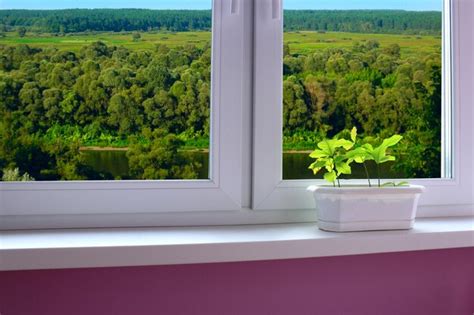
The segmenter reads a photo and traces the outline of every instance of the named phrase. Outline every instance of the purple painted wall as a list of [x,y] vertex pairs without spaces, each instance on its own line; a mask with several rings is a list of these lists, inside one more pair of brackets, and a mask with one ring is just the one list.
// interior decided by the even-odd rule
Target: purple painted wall
[[307,314],[354,315],[363,314],[470,315],[474,314],[474,248],[321,258],[273,261],[169,266],[6,272],[0,273],[0,315],[86,315],[197,314],[244,314],[248,315]]

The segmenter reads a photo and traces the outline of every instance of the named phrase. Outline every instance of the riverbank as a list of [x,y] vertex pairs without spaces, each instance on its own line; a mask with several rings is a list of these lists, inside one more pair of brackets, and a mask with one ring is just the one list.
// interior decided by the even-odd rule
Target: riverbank
[[[82,146],[78,149],[82,152],[83,151],[128,151],[129,147],[121,147],[103,146],[105,147],[97,146]],[[302,154],[306,153],[308,154],[312,152],[312,150],[297,150],[291,149],[293,150],[283,150],[283,153],[290,154]],[[198,152],[209,153],[209,149],[197,148],[186,148],[179,151],[188,152]]]
[[[104,174],[108,174],[108,178],[113,179],[135,179],[130,173],[129,163],[126,148],[115,148],[115,150],[108,150],[104,147],[96,148],[89,148],[89,150],[82,151],[87,165],[97,172]],[[316,176],[307,168],[314,160],[310,158],[308,152],[295,151],[287,152],[282,153],[283,179],[287,180],[310,179],[322,179],[322,172]],[[197,150],[191,151],[183,150],[182,153],[186,155],[189,159],[197,163],[202,166],[198,170],[198,179],[209,179],[209,155],[207,151]],[[385,178],[402,178],[404,174],[397,174],[392,168],[392,164],[387,163],[382,166],[381,172]],[[365,172],[361,164],[353,164],[351,178],[365,178]],[[376,174],[376,170],[374,165],[369,165],[369,170],[371,174]]]
[[128,151],[128,147],[115,147],[107,146],[103,147],[97,146],[82,146],[78,149],[81,151]]

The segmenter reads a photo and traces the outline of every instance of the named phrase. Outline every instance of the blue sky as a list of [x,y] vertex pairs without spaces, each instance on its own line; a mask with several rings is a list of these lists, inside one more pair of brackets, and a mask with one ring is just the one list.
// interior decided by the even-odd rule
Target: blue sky
[[[71,8],[139,8],[162,9],[209,9],[211,5],[211,0],[106,0],[0,0],[0,9],[48,9]],[[284,5],[285,9],[393,9],[416,10],[435,10],[440,11],[442,0],[284,0]]]

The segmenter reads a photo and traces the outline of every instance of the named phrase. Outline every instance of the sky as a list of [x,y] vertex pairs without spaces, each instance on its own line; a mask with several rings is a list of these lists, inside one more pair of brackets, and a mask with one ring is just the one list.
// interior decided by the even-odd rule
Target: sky
[[[212,0],[136,0],[132,1],[128,0],[0,0],[0,9],[52,9],[75,8],[137,8],[160,9],[210,9]],[[284,0],[284,9],[392,9],[415,10],[419,11],[430,10],[442,11],[442,0]]]

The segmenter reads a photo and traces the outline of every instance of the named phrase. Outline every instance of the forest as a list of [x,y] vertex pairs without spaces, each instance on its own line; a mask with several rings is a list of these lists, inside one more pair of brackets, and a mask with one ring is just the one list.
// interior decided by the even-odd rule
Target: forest
[[[201,45],[186,43],[173,47],[158,42],[153,49],[135,49],[97,41],[83,45],[79,52],[52,46],[36,47],[23,44],[5,45],[0,38],[0,176],[7,180],[22,177],[38,180],[82,180],[115,179],[109,174],[92,169],[80,153],[83,147],[126,147],[131,179],[196,179],[200,165],[182,154],[184,149],[208,149],[210,99],[211,44]],[[441,117],[441,41],[437,39],[434,49],[410,54],[394,40],[391,44],[381,45],[379,41],[372,39],[358,41],[347,39],[351,46],[331,46],[301,51],[292,49],[297,45],[287,41],[284,45],[283,119],[284,145],[287,150],[310,150],[315,142],[327,135],[342,134],[355,125],[368,142],[395,133],[402,134],[405,138],[396,153],[400,159],[396,169],[407,177],[440,177]],[[36,12],[38,20],[29,26],[42,27],[40,22],[49,17]],[[10,27],[18,25],[5,18],[3,13],[2,22]],[[297,33],[292,35],[324,35],[317,32]],[[141,36],[130,36],[130,41],[142,41]],[[422,30],[430,34],[431,27]]]
[[[179,32],[197,30],[210,31],[212,19],[210,10],[158,10],[136,9],[68,9],[66,10],[0,10],[0,31],[5,32],[22,28],[31,32],[62,33],[95,32],[113,31],[111,32],[164,30]],[[286,31],[304,30],[373,33],[435,35],[441,34],[441,12],[433,11],[372,10],[285,10],[284,26]]]

